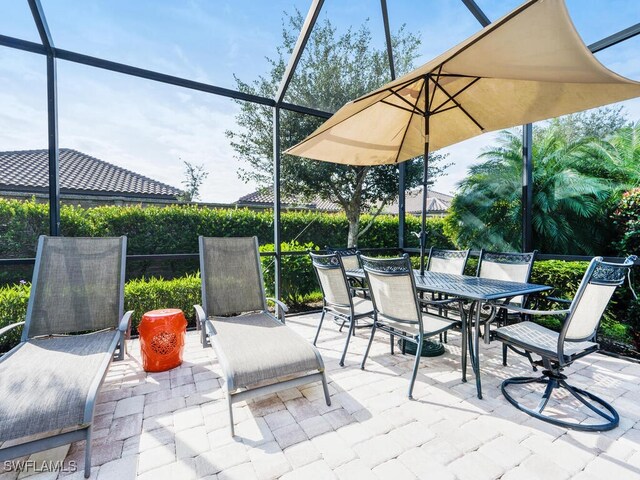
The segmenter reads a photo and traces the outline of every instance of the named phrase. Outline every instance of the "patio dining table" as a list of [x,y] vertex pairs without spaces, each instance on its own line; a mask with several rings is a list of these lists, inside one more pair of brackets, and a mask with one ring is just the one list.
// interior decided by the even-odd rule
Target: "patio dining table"
[[[471,307],[467,310],[460,308],[459,313],[461,319],[462,341],[462,381],[466,383],[466,347],[468,342],[471,358],[471,362],[475,377],[478,398],[482,399],[482,392],[480,372],[479,346],[481,315],[483,305],[493,306],[493,316],[497,311],[500,305],[512,298],[551,290],[552,287],[543,285],[506,281],[470,276],[425,271],[421,276],[418,270],[414,270],[416,289],[421,292],[430,292],[443,294],[449,297],[469,302]],[[346,275],[352,278],[365,279],[364,269],[354,269],[346,271]],[[468,336],[469,314],[474,315],[472,337]],[[485,343],[490,343],[490,334],[484,334]]]

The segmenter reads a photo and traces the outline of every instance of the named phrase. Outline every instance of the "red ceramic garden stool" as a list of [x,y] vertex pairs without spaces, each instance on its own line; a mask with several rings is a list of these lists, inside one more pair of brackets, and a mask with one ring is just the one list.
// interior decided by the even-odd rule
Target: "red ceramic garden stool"
[[148,312],[144,314],[138,328],[140,339],[141,351],[144,370],[148,372],[158,372],[167,370],[177,367],[182,363],[186,329],[187,323],[183,313],[180,309],[162,309]]

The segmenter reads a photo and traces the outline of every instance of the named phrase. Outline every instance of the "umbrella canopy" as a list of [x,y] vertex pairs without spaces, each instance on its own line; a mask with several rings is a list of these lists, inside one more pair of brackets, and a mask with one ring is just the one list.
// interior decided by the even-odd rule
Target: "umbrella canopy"
[[284,152],[313,159],[352,165],[370,165],[395,164],[424,154],[422,230],[420,237],[420,273],[425,271],[424,255],[426,244],[426,213],[428,178],[428,153],[483,133],[542,120],[640,96],[640,83],[621,77],[600,64],[583,42],[572,23],[563,0],[529,0],[515,10],[489,25],[468,39],[419,68],[384,86],[345,105],[306,139]]
[[436,150],[483,133],[538,121],[640,96],[640,83],[621,77],[600,64],[583,42],[572,23],[563,0],[530,0],[453,48],[417,69],[367,95],[346,104],[306,139],[285,152],[303,157],[350,165],[374,165],[398,163],[423,154],[426,140]]

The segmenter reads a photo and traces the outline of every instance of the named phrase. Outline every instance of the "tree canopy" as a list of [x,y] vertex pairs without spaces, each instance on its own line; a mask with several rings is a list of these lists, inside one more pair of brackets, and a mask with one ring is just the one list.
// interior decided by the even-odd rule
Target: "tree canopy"
[[[390,81],[389,67],[386,49],[374,47],[368,23],[340,34],[327,18],[316,23],[285,97],[288,102],[333,112],[346,103]],[[393,201],[398,192],[398,168],[394,165],[374,167],[340,165],[284,155],[281,168],[282,192],[310,198],[319,198],[331,201],[341,206],[349,221],[348,246],[354,246],[363,230],[359,225],[360,215],[367,211],[379,211],[380,207]],[[236,118],[239,129],[226,132],[238,159],[243,164],[238,173],[243,180],[268,188],[273,185],[272,108],[250,103],[241,103],[241,109]],[[297,9],[292,15],[285,14],[283,20],[282,41],[273,59],[269,59],[271,72],[248,84],[236,77],[239,91],[274,97],[304,19]],[[281,142],[283,150],[301,141],[322,123],[323,119],[287,111],[281,111]],[[411,70],[421,41],[417,36],[406,31],[404,26],[391,36],[396,70],[400,75]],[[416,159],[407,164],[407,188],[413,188],[422,182],[422,159]],[[430,155],[430,177],[434,178],[443,173],[445,167],[442,155]]]
[[[612,252],[613,232],[610,226],[610,216],[622,192],[640,184],[639,168],[640,164],[640,124],[631,127],[622,109],[607,107],[555,119],[534,129],[533,160],[533,235],[535,248],[547,253],[574,254],[600,254]],[[468,177],[460,183],[460,190],[453,202],[452,211],[447,221],[448,228],[460,246],[506,250],[519,250],[521,243],[521,209],[522,141],[520,133],[515,131],[502,131],[496,145],[488,148],[478,157],[484,162],[470,167]]]

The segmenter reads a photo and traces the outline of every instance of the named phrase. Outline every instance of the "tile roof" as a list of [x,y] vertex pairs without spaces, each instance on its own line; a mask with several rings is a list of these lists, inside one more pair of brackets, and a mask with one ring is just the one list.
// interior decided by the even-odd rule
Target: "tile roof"
[[[289,196],[282,198],[282,206],[285,208],[295,208],[324,211],[334,212],[342,210],[340,206],[332,202],[316,198],[308,201]],[[273,204],[273,190],[270,188],[264,188],[246,195],[234,202],[238,206],[244,206],[271,207]],[[453,196],[446,194],[429,190],[428,195],[428,212],[432,214],[444,214],[450,208]],[[406,208],[406,213],[418,215],[421,213],[422,189],[418,188],[411,191],[407,191],[405,200]],[[398,200],[382,209],[384,214],[398,214]]]
[[[307,200],[298,197],[290,196],[283,196],[281,204],[283,208],[294,208],[334,212],[341,211],[341,207],[332,202],[318,198]],[[272,188],[265,188],[245,195],[233,203],[239,206],[246,206],[269,207],[273,206],[274,198]]]
[[[434,191],[430,189],[428,190],[427,205],[427,209],[428,213],[435,214],[446,213],[449,208],[454,197],[450,195]],[[405,201],[405,213],[417,215],[421,214],[422,206],[422,188],[420,187],[406,192]],[[385,213],[398,214],[398,203],[396,199],[394,203],[385,208]]]
[[[61,193],[77,193],[132,196],[138,197],[173,198],[183,192],[179,189],[72,149],[60,148],[59,153],[60,185]],[[0,152],[0,189],[32,192],[48,190],[48,150],[28,150],[26,151],[10,151]]]

